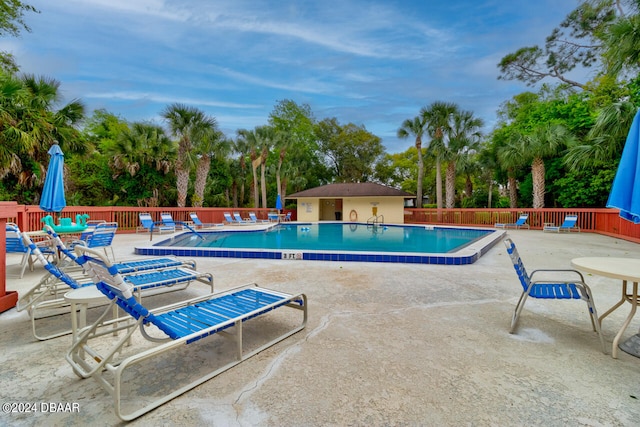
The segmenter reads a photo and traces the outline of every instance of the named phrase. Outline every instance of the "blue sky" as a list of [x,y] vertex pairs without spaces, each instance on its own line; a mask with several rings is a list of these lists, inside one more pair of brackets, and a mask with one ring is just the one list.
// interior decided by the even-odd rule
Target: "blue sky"
[[78,97],[91,111],[101,107],[129,121],[147,120],[162,123],[158,113],[170,103],[178,102],[197,107],[215,117],[226,136],[235,137],[237,129],[264,125],[278,100],[290,99],[300,104],[309,104],[316,118],[336,117],[341,124],[355,123],[380,136],[388,152],[405,151],[414,141],[397,139],[396,131],[404,119],[415,117],[421,108],[435,101],[454,102],[485,120],[487,131],[494,125],[499,104],[528,89],[522,82],[497,80],[497,63],[506,54],[526,45],[543,44],[545,38],[579,2],[572,0],[488,0],[412,1],[324,0],[320,1],[168,0],[28,0],[42,12],[25,16],[33,31],[16,38],[0,38],[0,49],[12,51],[23,71],[60,80],[65,102]]

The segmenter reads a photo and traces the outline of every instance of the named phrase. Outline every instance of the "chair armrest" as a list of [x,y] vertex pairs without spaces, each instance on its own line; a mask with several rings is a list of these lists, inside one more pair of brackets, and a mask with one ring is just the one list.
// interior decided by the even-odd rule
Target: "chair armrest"
[[583,275],[578,270],[572,269],[537,269],[532,271],[530,275],[531,284],[532,283],[544,282],[544,280],[534,281],[534,275],[537,273],[571,273],[575,274],[579,276],[580,280],[570,280],[560,281],[563,283],[572,283],[579,282],[584,284],[585,283]]

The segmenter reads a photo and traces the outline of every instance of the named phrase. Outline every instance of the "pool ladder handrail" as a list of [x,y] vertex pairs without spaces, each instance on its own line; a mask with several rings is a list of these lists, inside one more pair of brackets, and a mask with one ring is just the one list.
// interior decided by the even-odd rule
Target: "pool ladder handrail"
[[367,225],[372,225],[374,226],[380,224],[384,224],[384,216],[382,215],[375,215],[377,216],[373,216],[368,219],[367,220]]
[[384,224],[384,216],[382,215],[377,215],[372,217],[367,220],[367,229],[371,231],[373,234],[377,234],[379,229],[379,225]]

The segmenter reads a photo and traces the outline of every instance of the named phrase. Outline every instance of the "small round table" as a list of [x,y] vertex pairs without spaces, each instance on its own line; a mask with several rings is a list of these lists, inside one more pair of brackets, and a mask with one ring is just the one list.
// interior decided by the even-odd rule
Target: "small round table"
[[[71,313],[72,335],[73,343],[75,343],[78,330],[86,326],[86,315],[89,304],[98,303],[106,303],[108,300],[106,296],[94,285],[90,285],[75,289],[65,293],[64,297],[66,301],[70,303],[71,307]],[[79,306],[79,313],[78,310],[78,304]]]
[[[602,320],[626,302],[631,303],[631,310],[625,321],[613,340],[612,349],[612,357],[617,358],[618,343],[622,335],[635,315],[637,307],[640,303],[638,296],[638,282],[640,282],[640,259],[628,258],[606,257],[584,257],[571,260],[571,265],[577,269],[586,272],[606,277],[622,280],[622,295],[621,299],[603,314],[599,317],[598,321],[602,324]],[[640,335],[635,335],[620,346],[624,351],[637,357],[640,357],[640,350],[636,350],[636,340],[638,343],[638,349],[640,349]],[[633,284],[631,292],[629,291],[628,286],[629,281]]]

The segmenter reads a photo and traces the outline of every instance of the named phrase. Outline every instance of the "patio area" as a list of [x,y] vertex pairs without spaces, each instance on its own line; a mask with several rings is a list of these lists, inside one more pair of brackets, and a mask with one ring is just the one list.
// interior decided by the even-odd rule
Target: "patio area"
[[[522,313],[517,334],[508,334],[512,313],[522,289],[503,245],[498,243],[475,263],[463,266],[214,258],[197,258],[198,270],[213,273],[217,292],[250,282],[288,293],[304,292],[309,300],[309,320],[306,329],[132,422],[131,426],[179,425],[184,426],[216,425],[225,426],[417,425],[450,426],[470,425],[551,426],[581,425],[636,426],[640,416],[640,359],[620,351],[618,360],[611,357],[611,341],[631,309],[626,304],[604,320],[602,327],[608,354],[603,354],[583,302],[529,300]],[[33,338],[28,314],[10,310],[0,314],[0,379],[2,403],[42,403],[69,404],[71,411],[0,414],[0,425],[119,425],[109,395],[92,379],[79,380],[64,357],[71,335],[40,342]],[[508,230],[529,272],[537,268],[570,268],[571,258],[597,256],[640,258],[639,244],[591,233],[551,234],[536,230]],[[585,274],[600,315],[620,299],[621,281]],[[7,289],[25,292],[44,275],[41,265],[17,280],[19,255],[10,253],[7,257]],[[132,258],[135,245],[148,243],[148,234],[118,234],[113,248],[118,259]],[[161,296],[168,302],[207,292],[207,287],[194,284],[183,294],[175,292]],[[623,340],[639,331],[640,315],[630,325]],[[157,370],[170,381],[171,371]],[[189,369],[190,358],[183,358],[184,369]]]

